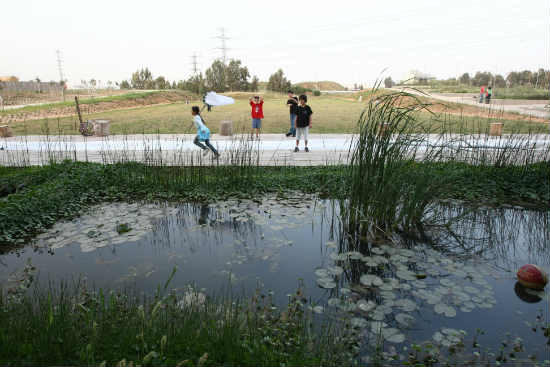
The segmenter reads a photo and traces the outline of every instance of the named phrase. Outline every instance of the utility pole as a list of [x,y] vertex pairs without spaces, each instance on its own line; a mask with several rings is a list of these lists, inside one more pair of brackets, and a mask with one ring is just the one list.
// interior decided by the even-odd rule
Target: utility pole
[[226,65],[227,57],[227,51],[229,50],[227,47],[226,41],[230,39],[226,36],[225,29],[224,27],[220,28],[220,35],[215,38],[219,38],[221,42],[220,47],[215,48],[221,50],[222,54],[222,58],[221,59],[224,65]]
[[64,100],[65,102],[65,82],[63,72],[62,60],[61,56],[61,52],[58,48],[56,51],[57,57],[57,61],[59,74],[60,78],[60,82],[62,89],[63,102]]
[[193,76],[197,75],[198,71],[197,55],[198,54],[194,53],[191,58],[192,68],[192,72]]

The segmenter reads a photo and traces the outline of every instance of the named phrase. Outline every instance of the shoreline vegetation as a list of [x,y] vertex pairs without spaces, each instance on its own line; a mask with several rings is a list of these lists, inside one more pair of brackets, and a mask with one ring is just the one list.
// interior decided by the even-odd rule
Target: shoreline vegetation
[[[68,161],[35,167],[0,167],[0,252],[10,251],[25,245],[36,235],[60,220],[75,218],[93,204],[114,201],[162,202],[209,202],[231,198],[261,199],[265,193],[277,193],[282,196],[289,191],[300,191],[340,201],[344,229],[350,239],[379,239],[385,235],[417,236],[429,222],[426,215],[438,202],[456,200],[467,206],[510,206],[547,211],[550,207],[550,155],[548,149],[535,154],[526,136],[519,145],[511,139],[494,156],[475,150],[467,154],[476,164],[445,159],[445,146],[433,147],[417,156],[417,147],[425,142],[429,127],[424,134],[413,133],[424,125],[417,120],[418,113],[428,113],[429,104],[403,91],[370,100],[355,126],[359,134],[352,144],[351,165],[308,167],[261,167],[252,158],[251,146],[244,143],[234,149],[235,164],[230,166],[206,166],[189,164],[185,167],[154,166],[132,162],[107,165]],[[227,297],[208,298],[195,289],[186,294],[173,294],[169,289],[170,279],[151,297],[107,290],[91,291],[85,284],[53,286],[46,290],[30,289],[34,269],[28,264],[20,291],[1,294],[0,302],[0,346],[0,364],[27,365],[194,365],[348,365],[355,361],[359,348],[355,333],[336,321],[313,323],[303,288],[299,285],[284,309],[275,309],[268,294],[259,289],[251,299]],[[397,362],[425,366],[437,365],[445,359],[434,360],[431,352],[413,348],[409,360]],[[385,366],[384,354],[378,349],[371,363]],[[404,106],[398,103],[402,97],[412,98],[416,103]],[[378,130],[381,122],[388,124],[383,131]],[[450,365],[462,365],[464,359]]]

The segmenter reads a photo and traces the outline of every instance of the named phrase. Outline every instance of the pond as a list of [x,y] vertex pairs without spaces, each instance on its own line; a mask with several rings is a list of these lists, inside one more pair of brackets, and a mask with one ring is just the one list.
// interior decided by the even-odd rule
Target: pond
[[549,321],[549,291],[528,291],[516,285],[515,272],[522,264],[533,263],[548,269],[550,265],[550,213],[529,211],[518,208],[466,208],[457,203],[442,203],[433,208],[439,225],[429,226],[420,241],[395,236],[391,240],[359,244],[350,242],[343,233],[338,201],[320,199],[299,193],[291,193],[281,197],[274,195],[257,200],[232,200],[206,205],[187,204],[167,205],[112,203],[97,206],[73,221],[59,223],[47,232],[39,235],[31,245],[14,253],[0,255],[0,280],[3,287],[10,287],[29,260],[38,270],[38,281],[43,287],[52,282],[86,279],[87,284],[99,288],[135,288],[148,294],[167,281],[176,266],[177,270],[169,288],[184,290],[190,285],[202,293],[214,295],[229,291],[235,294],[250,294],[258,287],[272,291],[277,304],[284,305],[289,295],[302,283],[315,311],[322,318],[345,314],[352,325],[362,330],[365,341],[385,340],[384,348],[398,348],[425,340],[432,340],[448,348],[466,335],[471,339],[479,328],[486,333],[480,339],[483,346],[497,350],[506,333],[521,338],[525,349],[540,360],[550,359],[550,351],[542,334],[531,329],[538,316]]

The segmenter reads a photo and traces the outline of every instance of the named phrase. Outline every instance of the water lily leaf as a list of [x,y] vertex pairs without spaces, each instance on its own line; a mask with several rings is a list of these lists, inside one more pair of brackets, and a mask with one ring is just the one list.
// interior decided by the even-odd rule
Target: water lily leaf
[[333,275],[337,276],[342,274],[344,270],[342,267],[338,266],[332,266],[327,268],[328,273],[332,274]]
[[407,312],[411,312],[415,310],[417,306],[415,302],[409,299],[400,299],[395,302],[395,306],[400,307],[403,311]]
[[344,295],[351,293],[351,290],[347,288],[342,288],[341,287],[340,292]]
[[372,310],[376,307],[376,304],[372,301],[367,301],[363,299],[362,299],[358,301],[357,302],[357,308],[365,312],[368,312]]
[[317,306],[313,307],[313,312],[318,314],[322,314],[324,311],[324,310],[323,306]]
[[388,325],[386,323],[377,321],[375,322],[371,322],[371,332],[375,334],[380,334],[384,328],[386,328]]
[[415,272],[414,274],[413,272],[406,270],[399,270],[396,272],[396,276],[401,279],[406,280],[412,281],[416,280]]
[[325,278],[318,278],[317,280],[317,284],[322,288],[328,289],[332,289],[336,287],[336,283],[331,279]]
[[371,252],[375,254],[382,255],[384,254],[384,250],[380,248],[376,247],[375,247],[371,249]]
[[386,329],[382,329],[382,335],[386,341],[393,343],[401,343],[405,341],[405,335],[399,332],[399,330],[395,328],[388,328]]
[[383,282],[381,278],[375,275],[371,274],[365,274],[360,277],[360,283],[366,286],[380,286],[384,283]]
[[323,268],[315,270],[315,275],[321,278],[329,278],[330,276],[329,271],[326,269],[321,269]]
[[402,313],[400,313],[395,316],[396,321],[403,326],[408,327],[412,327],[415,321],[415,318],[412,316],[408,314]]
[[433,340],[437,342],[437,343],[441,343],[445,338],[443,334],[442,333],[438,331],[439,332],[434,333],[433,338]]
[[376,321],[380,321],[384,320],[385,316],[385,313],[380,311],[377,308],[375,311],[371,313],[370,317],[371,319]]
[[338,298],[330,298],[327,302],[328,305],[332,307],[335,307],[341,304],[341,300]]
[[325,244],[327,248],[337,248],[337,243],[334,241],[328,241],[330,242],[326,242],[326,244]]
[[350,321],[352,327],[357,328],[364,328],[368,326],[368,321],[363,318],[353,317]]

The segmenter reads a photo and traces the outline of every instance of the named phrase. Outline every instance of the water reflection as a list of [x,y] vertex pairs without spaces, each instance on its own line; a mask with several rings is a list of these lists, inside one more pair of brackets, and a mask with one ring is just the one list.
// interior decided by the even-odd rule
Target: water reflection
[[[225,287],[251,292],[260,283],[275,292],[274,300],[282,305],[301,279],[305,282],[307,295],[326,312],[344,312],[352,315],[354,325],[364,328],[366,336],[381,333],[391,343],[432,338],[436,331],[443,342],[447,342],[457,336],[449,328],[471,332],[479,326],[497,335],[510,331],[522,332],[526,316],[534,313],[545,300],[514,285],[515,269],[526,263],[535,263],[547,268],[550,262],[548,233],[550,226],[550,213],[510,209],[469,208],[449,203],[432,207],[431,218],[438,218],[418,240],[394,235],[389,239],[373,241],[346,233],[342,228],[338,201],[320,200],[300,193],[285,197],[267,196],[260,202],[249,200],[233,200],[207,205],[182,204],[175,207],[117,203],[101,206],[72,222],[60,223],[45,234],[38,237],[34,249],[29,247],[17,253],[0,256],[0,277],[2,284],[15,271],[22,268],[29,257],[39,271],[41,284],[83,275],[96,287],[121,287],[132,284],[149,293],[167,280],[174,266],[179,268],[170,286],[181,289],[192,283],[213,293]],[[118,223],[127,223],[132,229],[127,233],[117,233],[115,229]],[[536,342],[532,334],[522,334],[526,341]],[[547,303],[544,316],[548,318]]]

